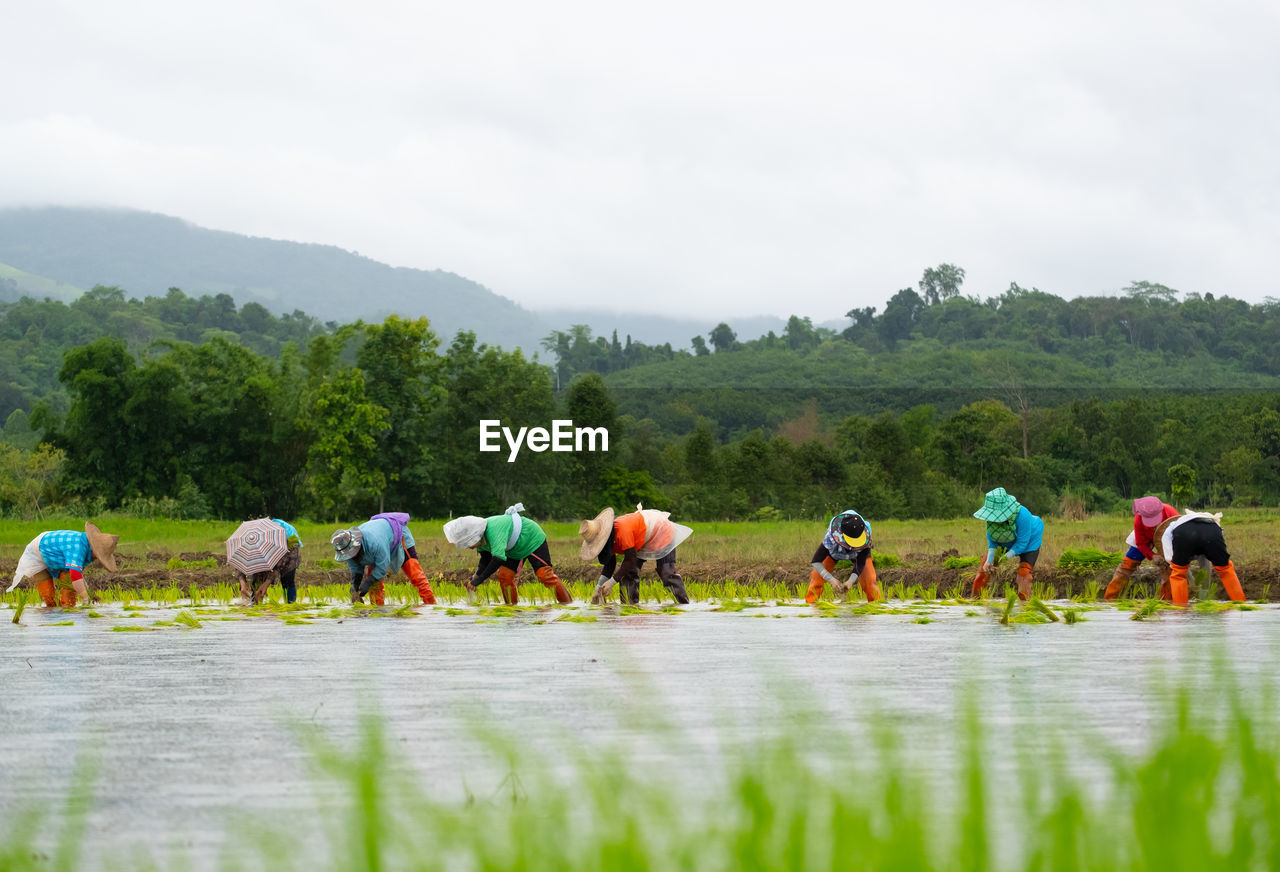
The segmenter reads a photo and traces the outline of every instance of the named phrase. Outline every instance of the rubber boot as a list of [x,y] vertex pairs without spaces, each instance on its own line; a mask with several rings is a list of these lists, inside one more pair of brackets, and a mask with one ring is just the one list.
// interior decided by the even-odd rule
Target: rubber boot
[[640,596],[639,591],[639,578],[634,579],[618,581],[621,603],[624,605],[638,605]]
[[1105,591],[1104,599],[1108,601],[1114,601],[1128,584],[1133,572],[1140,565],[1140,561],[1125,556],[1115,572]]
[[517,586],[515,578],[515,571],[509,567],[503,566],[497,570],[497,577],[503,601],[506,605],[516,605],[518,602]]
[[689,598],[681,576],[676,570],[674,561],[668,562],[658,561],[656,569],[661,580],[678,604],[689,604]]
[[[815,569],[811,571],[811,580],[805,598],[806,603],[812,604],[817,602],[823,591],[825,584],[825,578]],[[831,556],[824,558],[822,564],[829,573],[836,567],[836,561]]]
[[435,604],[436,602],[430,583],[418,560],[412,557],[407,557],[402,566],[403,571],[417,590],[423,604]]
[[292,604],[296,602],[297,592],[296,584],[294,585],[282,586],[283,593],[287,604]]
[[380,580],[370,589],[369,594],[371,604],[381,606],[385,605],[385,584],[384,580]]
[[1188,602],[1188,581],[1187,577],[1188,565],[1171,564],[1171,568],[1169,581],[1171,594],[1171,602],[1177,606],[1185,606]]
[[1172,602],[1171,583],[1167,580],[1162,582],[1158,590],[1157,595],[1157,599],[1167,602]]
[[1218,575],[1229,598],[1235,602],[1244,602],[1245,600],[1241,584],[1235,571],[1233,562],[1229,561],[1225,566],[1214,566],[1214,570]]
[[74,589],[68,587],[58,589],[59,605],[64,608],[74,608],[77,603],[77,596]]
[[868,556],[858,580],[862,590],[868,602],[879,601],[883,599],[878,584],[877,574],[874,567],[872,558]]
[[543,585],[553,591],[558,603],[565,604],[572,602],[572,597],[564,584],[558,577],[550,565],[538,567],[535,571],[535,575]]
[[50,578],[36,582],[36,588],[46,607],[55,607],[57,603],[54,581]]
[[971,598],[978,598],[982,591],[986,586],[990,577],[991,572],[984,564],[975,576],[973,581],[971,593]]
[[1026,561],[1022,561],[1019,566],[1016,579],[1018,599],[1025,601],[1032,596],[1032,584],[1033,566]]

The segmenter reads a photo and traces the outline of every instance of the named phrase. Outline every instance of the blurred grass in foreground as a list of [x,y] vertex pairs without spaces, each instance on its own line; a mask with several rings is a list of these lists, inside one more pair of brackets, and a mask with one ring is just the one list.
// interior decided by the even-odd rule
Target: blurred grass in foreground
[[[744,742],[726,743],[695,772],[631,763],[623,750],[586,752],[565,746],[555,759],[517,752],[518,740],[492,743],[493,753],[512,773],[487,794],[460,802],[440,801],[391,743],[380,720],[366,716],[359,747],[339,749],[313,733],[307,740],[316,766],[317,796],[339,798],[317,809],[321,843],[276,829],[269,813],[265,830],[229,828],[222,868],[371,870],[652,869],[745,870],[869,869],[880,870],[1259,870],[1280,868],[1280,736],[1274,695],[1235,683],[1220,663],[1212,690],[1174,689],[1164,712],[1142,727],[1151,738],[1140,753],[1127,753],[1070,737],[1070,725],[1009,733],[989,730],[974,696],[950,725],[934,724],[908,741],[885,720],[867,735],[843,732],[824,721],[820,733],[794,728],[779,735],[743,733]],[[40,822],[61,830],[53,845],[36,846],[21,819],[7,825],[0,851],[0,870],[69,869],[90,853],[107,869],[167,868],[137,846],[126,861],[104,856],[85,840],[83,819],[92,802],[87,766],[61,815],[45,812]],[[949,766],[911,755],[921,740],[948,750]],[[657,726],[645,740],[672,739]]]

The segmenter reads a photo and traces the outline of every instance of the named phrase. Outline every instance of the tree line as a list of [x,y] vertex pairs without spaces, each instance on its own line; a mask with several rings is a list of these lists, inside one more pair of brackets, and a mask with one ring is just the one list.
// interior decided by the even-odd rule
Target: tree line
[[[35,516],[58,504],[91,514],[108,509],[173,516],[239,518],[262,514],[336,520],[394,507],[427,517],[496,512],[520,499],[539,517],[572,518],[640,502],[690,519],[820,517],[851,506],[874,517],[946,517],[969,511],[983,490],[1002,484],[1035,510],[1053,513],[1066,506],[1109,511],[1148,491],[1189,504],[1280,504],[1280,389],[1264,372],[1244,373],[1235,358],[1177,357],[1155,366],[1159,348],[1136,347],[1106,329],[1097,337],[1113,365],[1008,341],[998,348],[946,345],[920,328],[892,349],[873,346],[884,338],[814,330],[796,317],[784,336],[739,343],[720,332],[706,354],[657,351],[658,360],[608,372],[572,372],[477,342],[463,331],[445,347],[423,318],[324,326],[301,314],[279,317],[175,291],[161,300],[127,301],[114,289],[97,289],[71,305],[22,302],[4,312],[2,329],[35,346],[68,342],[54,373],[59,391],[9,414],[0,446],[0,510]],[[611,430],[609,454],[579,454],[479,452],[479,420],[495,418],[517,426],[548,426],[557,418]],[[918,324],[961,300],[944,281],[922,294]],[[1186,304],[1146,292],[1125,298],[1165,314]],[[160,315],[162,302],[181,311],[176,326]],[[110,333],[122,310],[132,332]],[[1153,342],[1143,327],[1125,335]],[[1039,293],[1013,293],[1011,306]],[[1269,307],[1247,307],[1262,321]]]

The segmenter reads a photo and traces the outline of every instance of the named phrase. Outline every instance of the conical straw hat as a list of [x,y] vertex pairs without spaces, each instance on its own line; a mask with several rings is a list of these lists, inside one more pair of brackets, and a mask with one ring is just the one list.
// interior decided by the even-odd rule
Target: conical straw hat
[[119,541],[119,536],[104,534],[97,526],[90,522],[86,522],[85,529],[94,558],[100,562],[108,571],[115,572],[117,568],[114,553]]
[[599,554],[613,529],[614,511],[611,507],[605,509],[593,519],[588,521],[581,521],[579,529],[579,534],[584,540],[580,553],[581,560],[594,561]]

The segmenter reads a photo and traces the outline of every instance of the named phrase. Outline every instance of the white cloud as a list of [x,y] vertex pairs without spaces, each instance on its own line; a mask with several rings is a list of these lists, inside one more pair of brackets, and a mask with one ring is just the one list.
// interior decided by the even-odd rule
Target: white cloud
[[600,302],[703,315],[764,312],[833,318],[855,305],[878,305],[939,261],[963,265],[971,292],[996,293],[1013,281],[1066,295],[1114,290],[1137,278],[1257,299],[1277,292],[1269,267],[1280,224],[1274,144],[1280,137],[1278,15],[1272,3],[1081,3],[1042,9],[1027,3],[790,4],[658,3],[623,10],[596,3],[480,3],[434,9],[408,4],[73,2],[22,7],[11,14],[0,78],[25,83],[0,105],[0,205],[45,203],[115,205],[165,212],[217,229],[340,245],[393,264],[457,271],[533,307]]

